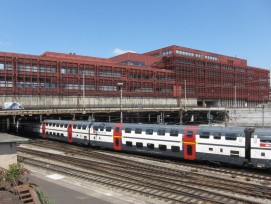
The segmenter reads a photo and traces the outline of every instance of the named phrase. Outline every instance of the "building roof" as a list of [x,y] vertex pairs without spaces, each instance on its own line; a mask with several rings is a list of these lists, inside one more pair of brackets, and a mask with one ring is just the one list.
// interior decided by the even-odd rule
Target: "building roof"
[[142,54],[128,52],[126,53],[109,58],[112,62],[119,63],[127,61],[133,61],[144,62],[145,66],[150,66],[154,64],[154,63],[159,61],[160,59],[161,61],[161,57],[158,57],[150,56]]
[[78,55],[74,53],[71,53],[67,54],[63,53],[51,52],[48,51],[44,53],[40,56],[47,57],[63,59],[71,59],[80,61],[80,60],[84,61],[95,62],[109,62],[111,61],[106,58],[93,57],[89,56]]
[[4,143],[17,142],[22,142],[29,141],[29,139],[20,137],[5,133],[0,133],[0,143]]

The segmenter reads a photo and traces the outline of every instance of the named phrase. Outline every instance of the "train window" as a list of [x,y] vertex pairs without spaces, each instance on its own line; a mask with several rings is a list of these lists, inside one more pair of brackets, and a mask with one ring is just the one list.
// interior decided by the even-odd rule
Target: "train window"
[[59,127],[59,124],[56,124],[56,127]]
[[55,127],[57,125],[54,123],[52,123],[52,126]]
[[47,127],[48,125],[49,127],[49,123],[45,123]]
[[136,142],[136,147],[141,148],[143,147],[143,143],[139,142]]
[[271,136],[260,136],[259,139],[260,137],[260,142],[271,143]]
[[135,130],[135,134],[141,134],[142,133],[142,129],[140,128],[136,128]]
[[165,134],[165,129],[160,129],[157,131],[157,135],[162,136],[166,135]]
[[85,125],[83,125],[82,128],[84,130],[86,130],[87,126]]
[[192,145],[187,145],[187,153],[188,155],[192,155],[192,149],[193,151]]
[[119,132],[120,131],[120,127],[116,127],[115,130],[115,132]]
[[213,133],[214,140],[215,139],[221,139],[221,133],[217,132]]
[[64,135],[65,134],[61,133],[61,137],[64,137]]
[[60,126],[62,129],[64,125],[62,124],[60,124]]
[[106,132],[111,132],[112,128],[110,127],[106,127]]
[[57,135],[55,134],[57,133],[53,132],[53,136]]
[[186,136],[192,138],[193,136],[193,131],[189,130],[188,130],[186,134]]
[[178,146],[171,146],[171,151],[174,152],[180,152],[180,147]]
[[265,156],[265,153],[263,152],[261,152],[261,156]]
[[221,154],[223,151],[223,149],[221,147],[220,150]]
[[75,125],[73,125],[73,129],[76,129],[78,127]]
[[133,129],[129,128],[125,128],[125,133],[131,133],[131,130]]
[[153,135],[153,129],[146,129],[146,133],[145,131],[146,135]]
[[154,149],[154,144],[148,143],[147,142],[147,147],[150,149]]
[[236,134],[234,133],[226,133],[225,138],[227,140],[236,140],[237,138]]
[[159,145],[159,149],[165,151],[166,151],[167,147],[166,149],[166,145]]
[[83,126],[79,125],[78,124],[77,129],[81,129],[81,127]]
[[104,131],[104,127],[100,127],[100,131]]
[[130,141],[126,141],[126,146],[132,147],[132,142]]
[[99,127],[97,126],[93,126],[93,130],[94,130],[98,131]]
[[213,148],[209,148],[209,151],[213,151]]
[[64,127],[67,128],[68,124],[65,124]]
[[208,132],[204,132],[200,133],[200,136],[198,137],[205,139],[209,139],[210,135],[210,133]]
[[170,132],[170,136],[178,136],[179,133],[178,130],[174,129],[171,129]]
[[59,137],[59,133],[57,133],[58,138]]
[[49,126],[52,126],[52,123],[49,123]]
[[239,151],[231,150],[230,152],[230,156],[233,157],[239,157]]
[[72,125],[70,123],[69,128],[72,128]]

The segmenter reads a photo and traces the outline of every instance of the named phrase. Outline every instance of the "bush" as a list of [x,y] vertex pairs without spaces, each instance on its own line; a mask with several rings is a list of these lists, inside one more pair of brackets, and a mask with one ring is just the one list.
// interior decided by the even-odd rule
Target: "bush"
[[18,185],[18,183],[21,177],[25,175],[30,174],[30,172],[28,169],[24,168],[22,164],[18,163],[17,164],[13,164],[9,165],[9,169],[7,170],[3,168],[0,168],[0,188],[8,189],[8,188],[13,186]]

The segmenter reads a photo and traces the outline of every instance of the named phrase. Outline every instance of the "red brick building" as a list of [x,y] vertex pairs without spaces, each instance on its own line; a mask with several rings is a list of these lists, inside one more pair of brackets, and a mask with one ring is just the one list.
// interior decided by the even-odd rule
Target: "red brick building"
[[16,96],[25,95],[45,95],[72,96],[85,94],[85,96],[118,96],[117,83],[123,82],[123,97],[130,97],[176,98],[185,98],[192,101],[192,104],[201,106],[206,104],[211,105],[233,106],[235,103],[239,106],[244,106],[244,104],[255,105],[269,100],[270,81],[269,77],[270,71],[265,69],[257,68],[248,66],[246,60],[178,46],[172,46],[141,54],[131,53],[127,53],[107,59],[77,55],[73,53],[66,54],[50,52],[46,52],[41,55],[32,55],[0,52],[0,95],[12,95]]

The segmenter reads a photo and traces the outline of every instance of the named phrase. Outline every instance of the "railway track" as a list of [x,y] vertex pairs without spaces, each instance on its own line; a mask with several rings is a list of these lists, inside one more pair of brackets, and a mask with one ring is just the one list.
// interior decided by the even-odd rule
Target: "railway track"
[[[206,176],[206,172],[210,173],[213,177],[219,173],[219,177],[221,180],[221,175],[224,175],[226,177],[235,179],[237,177],[242,177],[245,181],[256,180],[261,180],[262,185],[270,185],[271,181],[270,170],[246,169],[238,167],[227,167],[223,166],[215,167],[201,163],[197,163],[188,161],[163,159],[151,156],[141,155],[137,155],[129,153],[121,152],[117,152],[109,150],[99,150],[81,147],[64,143],[47,140],[40,140],[40,139],[32,141],[32,143],[41,147],[47,147],[47,145],[50,145],[50,148],[66,152],[68,154],[76,154],[84,156],[88,156],[95,155],[101,159],[110,159],[112,162],[113,158],[117,163],[119,161],[118,157],[125,157],[125,159],[122,158],[122,162],[126,161],[130,162],[128,158],[150,159],[157,162],[167,164],[165,165],[171,164],[182,167],[182,168],[186,167],[188,171],[192,172]],[[67,145],[69,146],[68,151],[67,150]],[[103,154],[106,152],[107,154]]]
[[[86,174],[95,175],[95,179],[113,179],[118,181],[120,188],[126,185],[129,191],[161,199],[166,202],[198,203],[202,202],[219,203],[262,203],[271,202],[271,188],[261,185],[253,185],[246,182],[239,182],[221,178],[219,180],[214,177],[199,174],[198,172],[190,172],[153,165],[122,158],[107,154],[102,153],[84,148],[68,145],[69,153],[70,156],[64,155],[59,155],[46,152],[42,152],[18,147],[18,151],[28,155],[35,155],[35,158],[39,158],[56,161],[62,163],[62,168],[57,165],[60,171],[67,164],[78,168]],[[38,142],[36,145],[59,150],[63,148],[67,151],[67,144],[50,142]],[[30,165],[39,165],[34,163],[33,158],[20,155],[20,159],[25,163],[33,163]],[[88,157],[88,159],[74,158],[80,156]],[[40,168],[49,168],[44,164]],[[73,171],[66,169],[63,173]],[[110,183],[116,189],[117,185]],[[37,163],[47,162],[40,160]],[[138,190],[142,188],[143,194]],[[152,196],[150,192],[155,192]],[[50,163],[50,169],[53,166]],[[76,176],[71,173],[70,176]],[[148,192],[148,195],[143,193]],[[110,185],[106,183],[104,185]]]

